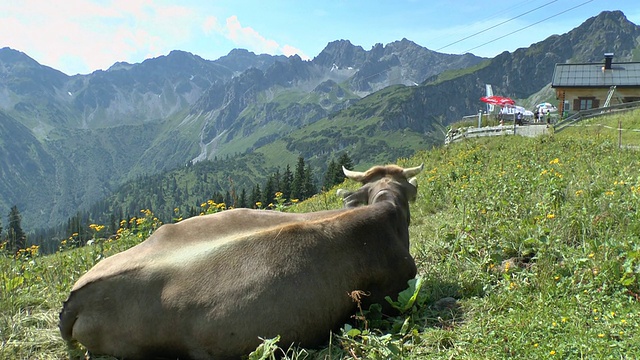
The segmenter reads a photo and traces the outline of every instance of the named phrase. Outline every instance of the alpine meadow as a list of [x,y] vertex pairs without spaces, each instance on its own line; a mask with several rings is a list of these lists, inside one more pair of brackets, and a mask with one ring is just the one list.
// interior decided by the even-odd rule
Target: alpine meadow
[[[620,121],[627,130],[640,128],[640,110],[596,118],[555,135],[532,138],[506,136],[467,141],[422,152],[397,161],[403,167],[424,162],[426,168],[418,178],[418,198],[411,208],[412,219],[410,230],[412,253],[418,266],[418,276],[397,299],[389,299],[403,314],[394,318],[380,318],[375,308],[361,309],[350,324],[345,324],[340,332],[327,337],[327,345],[324,349],[279,348],[277,339],[266,339],[249,359],[330,359],[449,358],[464,359],[497,358],[638,358],[640,338],[640,221],[637,209],[640,196],[640,175],[637,152],[633,147],[640,144],[637,132],[625,132],[624,147],[619,147],[617,131],[610,130]],[[0,261],[2,272],[0,294],[2,347],[0,357],[10,359],[64,359],[68,352],[58,333],[57,322],[61,304],[76,279],[103,258],[143,241],[160,224],[151,211],[143,209],[139,216],[121,224],[117,237],[106,239],[103,225],[93,224],[94,238],[85,247],[73,248],[64,240],[58,252],[42,256],[35,245],[14,256],[3,255]],[[275,199],[279,211],[304,212],[341,207],[334,188],[290,207]],[[205,213],[224,211],[224,207],[212,201],[205,206]],[[353,188],[354,184],[348,181],[338,187]]]

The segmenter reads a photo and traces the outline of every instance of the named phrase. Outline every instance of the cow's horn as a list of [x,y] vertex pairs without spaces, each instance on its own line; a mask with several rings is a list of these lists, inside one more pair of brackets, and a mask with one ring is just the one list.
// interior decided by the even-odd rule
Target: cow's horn
[[352,180],[360,182],[364,177],[365,173],[361,172],[352,171],[347,169],[343,166],[342,165],[343,172],[346,177]]
[[420,173],[423,170],[424,164],[423,162],[421,165],[413,168],[408,168],[403,170],[403,174],[406,179],[412,178],[413,177]]

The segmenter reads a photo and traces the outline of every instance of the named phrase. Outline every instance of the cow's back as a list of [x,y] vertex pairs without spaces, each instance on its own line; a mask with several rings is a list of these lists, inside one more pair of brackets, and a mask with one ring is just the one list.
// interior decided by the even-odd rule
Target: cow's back
[[[406,281],[415,276],[415,265],[409,253],[394,236],[389,224],[394,208],[381,205],[333,212],[301,221],[287,221],[265,228],[247,226],[244,231],[211,233],[209,239],[187,240],[180,246],[164,247],[165,243],[181,234],[180,224],[162,228],[145,243],[105,260],[84,276],[74,288],[61,317],[78,316],[66,337],[76,339],[95,352],[135,358],[148,357],[150,348],[168,349],[191,358],[234,357],[251,352],[260,342],[259,337],[268,338],[280,335],[283,347],[293,342],[305,346],[316,346],[327,340],[329,331],[344,323],[353,312],[355,305],[347,294],[352,290],[379,291],[371,295],[378,301],[391,291],[396,292],[406,287]],[[128,263],[125,271],[115,271],[117,267]]]
[[214,214],[193,217],[176,224],[165,224],[158,229],[145,241],[127,250],[109,257],[107,261],[101,261],[75,283],[72,292],[93,281],[118,274],[130,272],[166,258],[168,254],[176,253],[185,254],[184,248],[192,252],[202,247],[214,247],[223,243],[244,237],[253,233],[279,227],[285,224],[309,221],[326,217],[332,217],[344,210],[333,210],[311,213],[285,213],[281,212],[247,209],[233,209]]

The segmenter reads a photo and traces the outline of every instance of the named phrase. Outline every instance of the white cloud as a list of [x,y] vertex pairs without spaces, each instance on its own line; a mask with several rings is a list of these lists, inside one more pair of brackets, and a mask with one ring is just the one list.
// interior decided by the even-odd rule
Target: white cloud
[[215,16],[209,16],[204,19],[201,26],[204,33],[211,36],[220,35],[231,41],[236,45],[257,53],[282,54],[289,56],[297,54],[306,61],[309,57],[297,48],[287,44],[281,45],[275,40],[267,38],[251,27],[243,26],[235,14],[227,18],[223,26]]
[[[3,2],[0,6],[0,44],[20,50],[35,58],[39,62],[71,74],[107,68],[117,61],[137,62],[141,57],[157,56],[174,49],[176,45],[187,40],[192,35],[194,11],[186,7],[157,4],[149,0],[116,0],[98,3],[81,0],[49,1],[25,0],[20,2],[20,6]],[[78,58],[72,65],[68,63],[70,58]],[[78,67],[81,62],[84,66]]]
[[223,29],[220,24],[216,16],[209,16],[207,17],[206,17],[202,25],[202,30],[203,30],[205,34],[218,33],[222,33]]
[[280,47],[276,41],[266,38],[250,27],[243,27],[235,15],[226,19],[226,36],[235,43],[241,45],[250,47],[252,50],[265,53],[270,53],[272,54],[278,52]]

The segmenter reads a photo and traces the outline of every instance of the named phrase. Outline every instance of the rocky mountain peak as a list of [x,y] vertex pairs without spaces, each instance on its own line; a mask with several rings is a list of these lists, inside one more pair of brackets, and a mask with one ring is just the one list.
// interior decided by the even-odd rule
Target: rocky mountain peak
[[348,40],[337,40],[332,42],[331,42],[322,50],[320,54],[313,59],[313,63],[326,67],[332,67],[334,64],[341,68],[352,67],[357,68],[365,61],[367,52],[360,46],[355,46]]
[[233,49],[225,56],[223,56],[213,62],[223,66],[237,74],[251,67],[254,67],[261,70],[265,70],[277,61],[286,61],[287,57],[282,55],[272,56],[274,55],[263,54],[257,55],[253,52],[243,49]]
[[577,62],[595,62],[602,61],[604,53],[614,52],[615,56],[614,61],[630,61],[634,59],[634,52],[640,51],[640,27],[629,21],[622,11],[603,11],[599,15],[590,18],[561,38],[562,39],[569,42],[577,56],[574,56],[570,61]]

